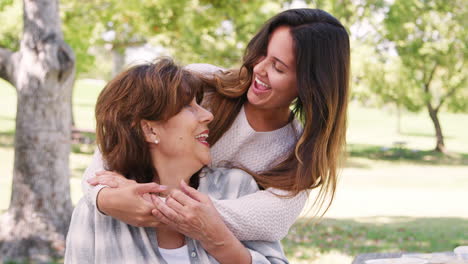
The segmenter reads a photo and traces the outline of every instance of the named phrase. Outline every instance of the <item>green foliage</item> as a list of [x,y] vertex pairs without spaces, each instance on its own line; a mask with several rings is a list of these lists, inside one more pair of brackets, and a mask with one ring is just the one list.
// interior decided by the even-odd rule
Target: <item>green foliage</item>
[[[418,104],[424,106],[429,103],[434,105],[437,109],[445,103],[449,105],[447,109],[457,111],[468,111],[467,103],[468,97],[466,92],[468,77],[467,73],[468,67],[466,60],[468,56],[467,48],[468,36],[466,28],[468,14],[466,5],[457,0],[447,1],[438,0],[432,1],[406,0],[396,0],[392,5],[385,21],[386,32],[385,37],[395,45],[401,65],[398,75],[406,85],[406,94],[410,94],[412,99],[419,100]],[[405,100],[400,100],[402,104],[411,108]]]
[[60,13],[62,21],[62,28],[65,40],[72,48],[76,57],[77,74],[91,70],[95,58],[89,52],[90,43],[93,43],[92,35],[94,26],[88,18],[88,10],[77,5],[77,2],[65,1],[61,1],[60,6]]
[[6,8],[4,7],[7,7],[13,4],[13,0],[0,0],[0,11],[2,11]]
[[[281,6],[273,1],[266,3],[257,0],[253,1],[238,0],[228,1],[187,1],[176,9],[181,11],[182,16],[178,16],[174,15],[170,25],[161,24],[164,19],[155,19],[152,28],[158,32],[162,33],[152,39],[152,44],[161,44],[166,47],[169,47],[170,52],[180,61],[187,63],[201,62],[210,63],[225,67],[232,67],[234,63],[239,63],[243,52],[248,41],[252,36],[269,17],[281,10]],[[154,14],[165,14],[159,5],[155,9],[148,11]]]
[[386,7],[386,1],[382,0],[351,1],[341,0],[314,0],[312,1],[306,1],[311,8],[317,8],[322,9],[330,13],[337,18],[338,18],[343,25],[348,28],[356,24],[361,23],[365,21],[367,23],[371,21],[377,12]]
[[163,46],[182,63],[204,62],[229,67],[239,61],[247,41],[266,19],[281,10],[281,6],[274,2],[265,3],[259,0],[251,1],[242,0],[224,1],[203,0],[205,1],[187,0],[174,1],[170,0],[149,0],[135,1],[125,0],[121,1],[109,0],[89,1],[67,0],[61,2],[61,10],[65,37],[77,54],[78,73],[89,71],[100,64],[100,62],[93,63],[98,54],[93,47],[102,46],[109,50],[115,50],[121,53],[128,47],[150,43],[156,46]]
[[18,50],[20,41],[19,40],[21,36],[23,22],[22,19],[22,6],[21,1],[5,0],[0,0],[0,20],[2,24],[0,28],[0,47],[7,48],[14,51]]

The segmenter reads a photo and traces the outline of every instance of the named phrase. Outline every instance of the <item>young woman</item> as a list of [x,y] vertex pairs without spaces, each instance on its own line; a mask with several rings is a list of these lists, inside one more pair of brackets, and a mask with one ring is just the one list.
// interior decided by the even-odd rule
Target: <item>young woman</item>
[[[192,198],[207,202],[194,188],[219,199],[233,199],[257,191],[258,187],[252,177],[244,171],[233,169],[200,169],[211,161],[209,145],[206,141],[209,134],[208,125],[213,118],[211,113],[199,105],[195,99],[197,91],[201,91],[202,81],[191,73],[177,66],[170,59],[162,59],[153,64],[136,66],[120,74],[105,87],[98,99],[96,107],[97,134],[97,143],[108,168],[117,171],[127,179],[155,188],[157,182],[164,185],[169,193],[182,187]],[[274,243],[258,241],[241,244],[223,223],[215,209],[205,212],[216,224],[203,227],[190,237],[167,226],[161,225],[157,228],[134,227],[102,214],[83,198],[77,205],[74,211],[67,239],[65,263],[240,263],[287,263],[278,240]],[[215,241],[210,237],[203,234],[205,229],[211,229],[223,236],[223,240]],[[143,198],[156,203],[161,198],[157,196],[146,194]],[[171,197],[166,197],[166,203],[177,204]],[[216,248],[211,244],[219,244]]]
[[[302,209],[307,197],[307,190],[320,188],[319,196],[314,202],[317,208],[328,208],[335,192],[339,159],[345,144],[347,103],[348,99],[350,55],[349,38],[346,30],[337,19],[324,11],[316,9],[294,9],[282,12],[269,20],[248,44],[241,69],[228,71],[212,70],[214,66],[196,65],[190,68],[203,74],[212,88],[205,91],[204,105],[214,113],[214,119],[209,126],[211,133],[208,140],[212,147],[212,167],[218,167],[226,162],[248,169],[263,190],[234,200],[213,200],[214,205],[231,231],[241,240],[278,240],[285,236],[288,230]],[[85,181],[82,188],[90,201],[97,204],[101,211],[127,223],[138,226],[157,226],[163,222],[179,230],[204,224],[204,216],[201,210],[193,210],[189,213],[180,211],[180,207],[158,203],[154,205],[144,201],[139,194],[150,191],[141,186],[132,189],[92,187]],[[94,177],[96,172],[104,169],[99,153],[96,153],[92,164],[84,174],[91,184],[107,183],[113,186],[125,186],[127,183],[111,184],[119,178],[112,172],[99,173],[100,177]],[[187,199],[189,195],[179,192],[174,194],[178,200]]]

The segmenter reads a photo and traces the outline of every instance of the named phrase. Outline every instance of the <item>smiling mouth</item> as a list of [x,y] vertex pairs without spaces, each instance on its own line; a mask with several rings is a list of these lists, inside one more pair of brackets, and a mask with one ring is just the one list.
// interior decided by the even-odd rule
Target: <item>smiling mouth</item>
[[270,91],[271,90],[271,86],[263,82],[257,77],[255,77],[253,88],[255,93],[258,94]]
[[272,87],[271,86],[263,82],[257,77],[255,77],[255,82],[259,85],[268,89]]
[[196,136],[195,137],[196,140],[208,147],[210,146],[208,142],[207,143],[207,139],[209,135],[209,130],[206,130],[204,131],[200,134]]

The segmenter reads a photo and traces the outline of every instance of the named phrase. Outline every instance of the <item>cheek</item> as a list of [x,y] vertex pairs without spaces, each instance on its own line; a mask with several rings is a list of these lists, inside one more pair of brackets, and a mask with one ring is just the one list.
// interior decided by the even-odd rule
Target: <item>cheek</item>
[[284,96],[289,97],[293,96],[293,97],[297,96],[298,92],[297,91],[297,87],[295,79],[289,78],[278,78],[275,83],[277,84],[277,90]]

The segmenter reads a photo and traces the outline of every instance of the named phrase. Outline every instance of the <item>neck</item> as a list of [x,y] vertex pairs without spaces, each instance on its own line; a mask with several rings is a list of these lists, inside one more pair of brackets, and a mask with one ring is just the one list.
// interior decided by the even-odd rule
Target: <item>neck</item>
[[158,247],[166,249],[174,249],[182,247],[185,243],[185,239],[184,235],[181,234],[168,227],[158,227],[156,230],[156,234],[158,242]]
[[190,179],[195,172],[201,168],[196,168],[188,164],[184,167],[184,162],[180,158],[170,157],[164,157],[164,155],[159,154],[159,155],[155,153],[155,150],[151,150],[152,154],[153,163],[158,173],[159,180],[159,184],[167,186],[168,190],[175,189],[180,189],[180,183],[182,179],[188,184]]
[[[193,166],[183,166],[184,162],[179,159],[172,157],[166,157],[160,154],[157,154],[155,148],[151,148],[151,154],[154,166],[158,172],[159,180],[159,184],[168,186],[168,190],[175,189],[180,189],[180,181],[183,180],[188,183],[190,178],[198,169]],[[185,239],[184,235],[166,226],[162,226],[155,229],[159,247],[167,249],[173,249],[182,247],[185,243]]]
[[248,122],[253,129],[258,132],[266,132],[276,130],[283,127],[288,124],[289,121],[290,111],[289,107],[284,107],[272,109],[261,109],[256,107],[252,105],[247,101],[244,105],[244,109],[246,116]]

